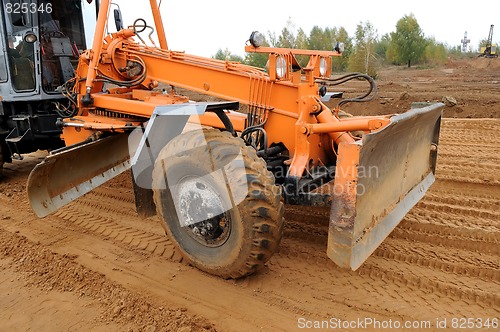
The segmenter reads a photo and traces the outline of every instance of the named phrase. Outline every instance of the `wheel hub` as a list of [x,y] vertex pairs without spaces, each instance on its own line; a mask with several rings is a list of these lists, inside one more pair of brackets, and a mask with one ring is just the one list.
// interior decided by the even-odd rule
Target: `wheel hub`
[[224,206],[222,198],[216,189],[206,180],[202,178],[187,178],[179,183],[177,193],[177,202],[176,206],[182,229],[198,242],[209,247],[216,247],[220,246],[226,242],[230,234],[231,222],[230,215]]

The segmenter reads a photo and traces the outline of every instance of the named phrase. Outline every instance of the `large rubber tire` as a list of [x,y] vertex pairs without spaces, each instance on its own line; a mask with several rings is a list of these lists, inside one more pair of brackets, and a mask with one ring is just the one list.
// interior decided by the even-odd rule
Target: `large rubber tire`
[[[283,233],[284,217],[284,206],[280,187],[276,185],[273,174],[267,170],[265,161],[258,157],[254,149],[245,145],[243,140],[234,137],[227,132],[211,129],[205,129],[185,133],[177,137],[167,144],[160,153],[156,161],[153,173],[153,181],[154,199],[158,213],[162,220],[167,234],[185,259],[194,266],[208,273],[226,278],[239,278],[253,273],[263,266],[278,248]],[[217,221],[210,225],[209,229],[220,228],[217,232],[221,234],[207,240],[193,229],[202,223],[182,227],[180,219],[191,219],[177,212],[175,206],[180,206],[187,184],[194,181],[198,187],[213,193],[212,198],[221,199],[228,206],[226,214],[215,217]],[[233,199],[223,199],[220,193],[232,191],[232,184],[246,184],[248,188],[238,205]],[[230,162],[239,156],[239,167]],[[225,172],[213,172],[224,167]],[[199,184],[196,180],[201,178],[204,184]],[[206,204],[197,204],[193,209]]]

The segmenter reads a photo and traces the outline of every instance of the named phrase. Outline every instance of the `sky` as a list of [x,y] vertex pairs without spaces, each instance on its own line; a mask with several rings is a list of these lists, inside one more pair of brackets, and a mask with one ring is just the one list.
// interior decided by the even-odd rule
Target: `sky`
[[[243,56],[245,43],[253,30],[257,30],[267,35],[269,31],[279,35],[289,19],[297,28],[301,28],[308,34],[315,25],[323,28],[330,27],[344,27],[350,36],[354,35],[357,24],[368,21],[376,28],[379,36],[394,31],[397,21],[405,15],[414,14],[426,37],[434,37],[437,41],[453,46],[459,46],[466,30],[472,46],[476,50],[481,39],[487,39],[491,23],[495,25],[493,41],[500,42],[500,0],[484,0],[477,2],[428,0],[412,1],[379,0],[375,1],[356,0],[340,1],[319,1],[312,3],[307,1],[257,0],[241,2],[233,0],[186,0],[180,1],[162,0],[161,8],[169,49],[207,57],[214,56],[218,49],[227,49],[233,54]],[[131,24],[137,16],[144,18],[153,25],[153,21],[149,9],[149,0],[113,0],[120,5],[126,25]]]

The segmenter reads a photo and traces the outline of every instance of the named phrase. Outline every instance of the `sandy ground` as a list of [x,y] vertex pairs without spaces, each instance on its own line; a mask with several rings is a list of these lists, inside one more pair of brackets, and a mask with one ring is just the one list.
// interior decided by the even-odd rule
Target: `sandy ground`
[[[129,174],[123,174],[49,217],[39,220],[30,210],[24,191],[29,170],[44,157],[43,153],[32,154],[22,162],[6,165],[0,189],[0,331],[289,331],[324,321],[335,324],[368,319],[383,324],[398,322],[435,329],[445,321],[447,327],[462,323],[464,318],[500,319],[500,143],[500,59],[475,59],[432,69],[389,68],[380,73],[380,97],[366,105],[351,105],[349,111],[376,114],[399,112],[413,101],[440,100],[444,96],[454,96],[459,105],[446,108],[442,127],[436,182],[428,193],[357,272],[340,270],[325,256],[329,209],[315,209],[287,206],[285,235],[280,250],[260,273],[240,280],[223,280],[186,265],[174,252],[171,242],[164,235],[157,217],[142,219],[135,214],[133,196]],[[360,83],[356,82],[346,88],[354,93]]]

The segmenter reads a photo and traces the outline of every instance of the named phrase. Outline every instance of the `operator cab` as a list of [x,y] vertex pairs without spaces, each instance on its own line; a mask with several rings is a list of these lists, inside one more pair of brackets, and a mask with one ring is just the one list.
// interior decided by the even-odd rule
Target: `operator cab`
[[[11,80],[12,92],[33,91],[50,94],[57,92],[57,88],[73,77],[74,69],[78,62],[79,52],[87,48],[82,11],[83,7],[82,1],[69,0],[3,0],[3,19],[7,46],[7,57],[4,56],[2,67],[8,66]],[[7,78],[3,69],[3,81]]]
[[72,101],[65,97],[65,92],[71,90],[64,84],[73,78],[80,52],[90,47],[92,40],[86,40],[94,32],[97,13],[97,1],[79,0],[1,0],[0,19],[0,152],[3,156],[0,161],[10,161],[12,157],[21,159],[21,154],[33,152],[38,149],[49,150],[64,146],[59,136],[61,132],[56,125],[57,118],[68,116]]
[[[13,1],[5,1],[4,6],[4,13],[5,33],[7,44],[7,48],[3,60],[0,64],[2,68],[2,80],[7,81],[10,75],[12,87],[13,91],[35,91],[35,55],[33,42],[30,43],[23,40],[23,36],[32,30],[33,26],[33,19],[32,15],[19,13],[13,6],[17,2]],[[5,67],[9,68],[8,72]]]

